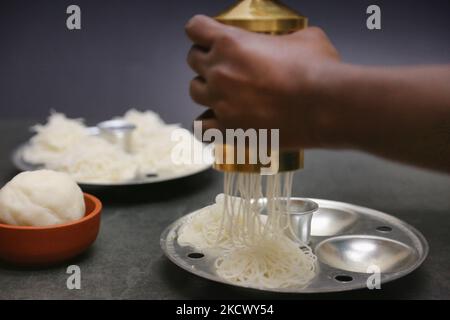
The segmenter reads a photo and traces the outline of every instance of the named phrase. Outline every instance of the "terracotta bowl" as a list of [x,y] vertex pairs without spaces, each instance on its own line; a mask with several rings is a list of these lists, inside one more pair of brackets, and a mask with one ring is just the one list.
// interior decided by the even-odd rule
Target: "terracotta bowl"
[[16,226],[0,224],[0,259],[9,263],[22,266],[46,266],[59,263],[74,257],[80,254],[90,247],[97,237],[100,226],[100,220],[102,205],[99,199],[91,195],[84,193],[84,197],[86,209],[85,216],[81,219],[70,223],[51,226],[40,227]]

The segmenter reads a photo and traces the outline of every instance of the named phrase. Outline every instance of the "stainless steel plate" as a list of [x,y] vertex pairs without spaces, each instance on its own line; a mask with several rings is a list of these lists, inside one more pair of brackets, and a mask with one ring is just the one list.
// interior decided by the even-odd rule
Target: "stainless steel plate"
[[[420,266],[428,254],[428,244],[422,234],[410,225],[390,215],[368,208],[340,202],[317,199],[310,199],[319,204],[319,209],[312,217],[312,227],[311,246],[318,257],[318,271],[316,276],[307,287],[300,288],[266,289],[251,287],[258,290],[278,292],[307,293],[346,291],[367,287],[368,277],[374,272],[367,268],[376,265],[381,272],[381,284],[385,283],[404,276],[411,272]],[[191,247],[183,247],[178,245],[177,238],[178,229],[194,212],[177,220],[162,233],[160,242],[164,252],[169,259],[182,268],[201,277],[226,284],[235,285],[217,276],[214,269],[214,263],[215,257],[204,255]]]
[[[149,184],[161,182],[178,179],[194,175],[207,170],[212,166],[213,159],[212,159],[203,165],[193,167],[184,171],[173,174],[169,174],[165,173],[161,174],[156,173],[137,177],[135,179],[122,182],[112,183],[95,183],[79,182],[80,186],[93,187],[102,187],[123,186],[127,186]],[[16,148],[13,152],[11,158],[14,165],[19,171],[28,171],[32,170],[43,169],[45,166],[32,164],[25,161],[23,157],[23,152],[28,143],[24,143]],[[94,127],[89,128],[91,135],[99,135],[98,129]]]

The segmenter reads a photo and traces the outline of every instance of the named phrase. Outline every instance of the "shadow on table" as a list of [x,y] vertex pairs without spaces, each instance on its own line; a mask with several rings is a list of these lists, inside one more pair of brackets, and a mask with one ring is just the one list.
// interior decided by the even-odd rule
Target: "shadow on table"
[[155,268],[158,273],[164,280],[178,299],[299,299],[303,300],[326,299],[334,299],[338,300],[345,299],[407,299],[424,288],[425,276],[420,268],[411,274],[407,276],[389,283],[383,284],[381,290],[360,289],[351,291],[331,293],[304,294],[286,293],[273,293],[231,286],[204,279],[189,273],[181,269],[163,256],[156,263]]
[[186,197],[210,187],[211,184],[218,179],[219,174],[211,169],[195,175],[173,180],[163,182],[148,184],[128,186],[120,186],[96,188],[97,187],[83,187],[83,191],[94,195],[101,199],[104,204],[125,205],[149,202],[157,202]]

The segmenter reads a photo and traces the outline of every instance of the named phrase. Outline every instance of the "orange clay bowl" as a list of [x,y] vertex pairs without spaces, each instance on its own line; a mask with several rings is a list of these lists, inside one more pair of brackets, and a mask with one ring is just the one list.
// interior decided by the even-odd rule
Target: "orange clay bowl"
[[100,226],[100,220],[102,205],[99,199],[91,195],[84,193],[84,198],[86,210],[85,215],[82,219],[65,224],[41,227],[19,226],[0,224],[0,259],[9,263],[22,266],[47,266],[59,263],[74,257],[80,254],[90,247],[97,237]]

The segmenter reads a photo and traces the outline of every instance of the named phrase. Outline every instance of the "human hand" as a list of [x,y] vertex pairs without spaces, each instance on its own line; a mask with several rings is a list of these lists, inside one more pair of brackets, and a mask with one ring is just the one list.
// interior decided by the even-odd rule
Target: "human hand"
[[191,81],[190,94],[194,101],[211,109],[208,113],[214,116],[203,120],[203,129],[218,128],[222,130],[230,128],[280,129],[280,145],[285,148],[314,147],[317,143],[317,118],[324,106],[320,103],[321,79],[324,70],[338,64],[340,59],[338,53],[322,30],[318,28],[312,27],[288,35],[278,36],[258,34],[221,24],[205,16],[195,16],[186,25],[187,34],[194,44],[188,55],[188,64],[199,75]]

